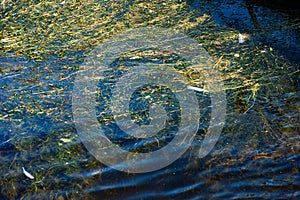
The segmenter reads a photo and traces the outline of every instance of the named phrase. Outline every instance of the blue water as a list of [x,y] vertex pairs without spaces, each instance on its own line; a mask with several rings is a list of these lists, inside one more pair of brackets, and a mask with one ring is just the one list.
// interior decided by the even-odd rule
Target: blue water
[[[72,91],[76,74],[84,60],[83,52],[66,55],[62,58],[51,55],[44,61],[35,61],[12,54],[1,55],[0,99],[0,199],[151,199],[187,199],[191,200],[210,199],[300,199],[300,193],[300,115],[300,75],[298,61],[289,56],[294,50],[299,51],[297,33],[292,27],[291,30],[273,30],[265,35],[267,39],[262,43],[261,32],[254,39],[254,45],[265,45],[274,47],[281,64],[292,62],[292,66],[287,73],[273,71],[269,77],[264,70],[258,75],[260,87],[254,100],[249,101],[249,110],[243,108],[236,95],[241,89],[237,88],[226,91],[228,108],[226,122],[220,138],[210,154],[203,158],[198,158],[199,145],[207,128],[207,122],[203,119],[192,145],[179,159],[170,165],[157,171],[139,174],[121,172],[104,165],[89,153],[78,136],[72,114]],[[244,31],[255,29],[243,6],[235,10],[238,16],[232,15],[232,10],[228,10],[229,4],[235,8],[236,4],[223,3],[219,10],[211,11],[218,26],[236,29],[247,26]],[[166,110],[175,112],[172,123],[167,131],[171,140],[176,131],[176,126],[180,113],[175,114],[179,104],[169,90],[166,93],[172,99],[166,106]],[[142,141],[133,140],[129,143],[124,141],[127,136],[113,135],[115,141],[129,149],[137,142],[139,147],[149,142],[148,148],[157,145],[156,140]],[[140,110],[144,118],[140,123],[148,124],[149,119],[147,112],[147,101],[137,101],[132,106],[133,111]],[[209,96],[199,93],[197,97],[203,108],[205,118],[210,116]],[[286,15],[258,6],[256,11],[268,10],[272,15],[268,19],[278,18],[278,24],[291,22],[286,19]],[[239,25],[229,27],[228,20],[238,18],[239,14],[246,19]],[[105,109],[99,104],[97,107],[99,120],[111,117],[102,113]],[[112,134],[121,132],[113,122],[107,122]],[[34,180],[29,179],[22,173],[22,166],[35,176]],[[271,68],[269,64],[262,63],[253,70]],[[116,80],[121,74],[112,66],[112,75]],[[109,96],[109,91],[99,96],[98,103]],[[218,5],[217,1],[205,7],[211,9]],[[243,91],[240,96],[247,98],[249,93]],[[100,82],[99,90],[108,86]],[[292,51],[281,52],[282,46]],[[163,139],[161,145],[168,144],[169,140]],[[232,80],[224,80],[228,86]],[[138,90],[135,97],[141,97]],[[144,150],[136,147],[132,150]]]

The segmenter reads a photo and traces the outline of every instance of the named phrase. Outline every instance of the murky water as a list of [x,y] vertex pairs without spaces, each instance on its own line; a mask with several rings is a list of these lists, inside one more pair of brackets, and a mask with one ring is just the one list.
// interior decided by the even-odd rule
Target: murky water
[[[293,18],[288,14],[259,5],[254,6],[257,22],[253,21],[244,2],[227,2],[219,1],[209,2],[194,1],[186,5],[188,9],[199,11],[198,15],[208,14],[212,17],[201,25],[188,29],[186,33],[200,42],[212,56],[222,75],[227,97],[227,113],[226,122],[219,140],[208,156],[198,159],[199,148],[209,125],[207,119],[211,116],[210,97],[207,93],[197,92],[197,98],[201,112],[200,125],[191,147],[177,160],[170,165],[157,171],[138,174],[121,172],[104,165],[90,154],[77,134],[72,111],[72,95],[75,78],[85,58],[85,51],[68,52],[63,56],[50,54],[42,61],[26,58],[13,52],[1,54],[0,61],[0,98],[1,102],[0,113],[0,199],[162,199],[300,199],[300,193],[300,120],[299,19]],[[179,106],[175,96],[168,89],[155,86],[145,86],[136,91],[132,98],[137,99],[131,108],[135,117],[141,117],[139,124],[148,124],[150,119],[146,109],[150,101],[162,101],[166,111],[171,112],[168,127],[158,136],[158,140],[133,140],[119,130],[105,105],[100,103],[110,99],[111,90],[118,79],[126,74],[127,70],[138,64],[149,63],[177,63],[177,70],[186,67],[175,54],[149,51],[142,56],[135,52],[112,63],[105,79],[98,83],[97,104],[95,106],[99,123],[105,124],[107,133],[114,142],[126,149],[138,152],[147,152],[168,144],[174,138],[180,117]],[[247,40],[243,44],[238,43],[237,33],[247,34]],[[189,74],[191,83],[198,81],[199,74],[193,72]],[[32,181],[22,171],[22,166],[35,177]],[[211,25],[216,32],[214,38],[210,38]],[[128,9],[132,5],[127,5],[124,10]],[[166,97],[161,99],[158,94]],[[229,33],[224,37],[223,32]]]

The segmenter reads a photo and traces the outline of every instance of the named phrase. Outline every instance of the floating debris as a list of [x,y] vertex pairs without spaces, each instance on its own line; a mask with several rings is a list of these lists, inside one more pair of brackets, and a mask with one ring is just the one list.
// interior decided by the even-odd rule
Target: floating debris
[[239,33],[238,37],[238,41],[240,44],[244,43],[246,38],[247,38],[247,36],[240,33]]
[[59,140],[65,143],[73,142],[72,141],[72,139],[64,138],[62,138]]
[[30,173],[26,171],[24,167],[22,167],[23,172],[25,176],[31,179],[34,179],[34,176],[30,174]]
[[187,86],[187,89],[194,90],[200,92],[208,92],[210,91],[200,88],[191,86]]

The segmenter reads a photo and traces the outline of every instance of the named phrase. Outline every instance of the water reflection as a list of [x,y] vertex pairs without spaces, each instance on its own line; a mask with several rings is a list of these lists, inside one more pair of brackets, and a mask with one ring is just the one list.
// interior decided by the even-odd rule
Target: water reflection
[[251,35],[252,41],[257,45],[264,43],[275,48],[288,59],[296,63],[299,63],[300,54],[299,27],[294,25],[299,23],[299,3],[296,3],[288,1],[254,1],[250,0],[244,1],[224,1],[220,0],[216,1],[197,1],[188,1],[192,8],[197,9],[201,9],[202,11],[210,13],[214,20],[217,26],[228,26],[238,30],[242,33],[247,33]]

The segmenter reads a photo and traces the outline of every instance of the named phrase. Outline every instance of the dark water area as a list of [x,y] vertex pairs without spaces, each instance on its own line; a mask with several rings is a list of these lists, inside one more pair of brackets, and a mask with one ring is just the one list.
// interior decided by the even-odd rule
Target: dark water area
[[[44,60],[35,60],[11,52],[0,55],[0,199],[106,199],[110,200],[165,199],[187,199],[191,200],[212,199],[300,199],[300,81],[299,60],[300,56],[299,37],[299,19],[287,11],[283,11],[254,3],[255,20],[250,14],[245,1],[188,1],[187,10],[196,10],[198,15],[208,14],[212,17],[199,28],[213,27],[216,32],[229,31],[226,41],[217,41],[209,37],[212,32],[197,34],[199,27],[188,29],[186,33],[201,42],[208,39],[204,46],[212,56],[218,56],[221,51],[230,64],[221,62],[219,68],[222,73],[226,94],[227,108],[225,125],[218,141],[210,153],[203,158],[198,158],[199,148],[209,125],[207,118],[211,117],[210,95],[203,92],[197,92],[197,98],[201,112],[201,124],[189,149],[177,160],[171,164],[156,171],[138,174],[122,172],[105,165],[99,161],[87,150],[77,132],[72,111],[72,96],[75,80],[89,50],[68,51],[62,56],[47,53]],[[167,137],[162,133],[158,142],[141,140],[127,141],[114,122],[113,117],[101,103],[109,99],[115,84],[129,69],[138,64],[150,62],[154,63],[179,62],[176,56],[164,53],[160,57],[151,51],[143,57],[136,52],[112,63],[104,79],[98,83],[96,110],[99,123],[105,124],[114,141],[125,148],[141,151],[140,146],[144,146],[145,151],[156,150],[157,145],[168,145],[168,136],[175,134],[180,114],[176,97],[167,89],[159,91],[166,99],[152,100],[168,102],[165,106],[166,110],[175,113],[169,129],[165,130]],[[146,99],[152,94],[151,87],[144,86],[151,91],[139,96],[143,87],[131,97],[137,99],[131,108],[137,116],[142,116],[140,123],[147,124],[151,117],[145,111],[150,101]],[[238,44],[236,32],[250,35],[243,44]],[[24,175],[22,167],[34,176],[34,180]],[[191,82],[198,80],[191,74]],[[219,42],[222,46],[212,46]]]
[[296,64],[300,62],[299,57],[300,59],[300,33],[299,26],[294,24],[299,24],[300,18],[300,6],[299,2],[293,1],[255,1],[251,0],[245,1],[234,1],[236,0],[228,1],[194,1],[192,0],[188,2],[193,9],[200,9],[206,12],[210,13],[217,25],[222,26],[227,26],[238,30],[242,33],[249,33],[252,37],[255,45],[260,45],[263,43],[276,49],[285,57]]

